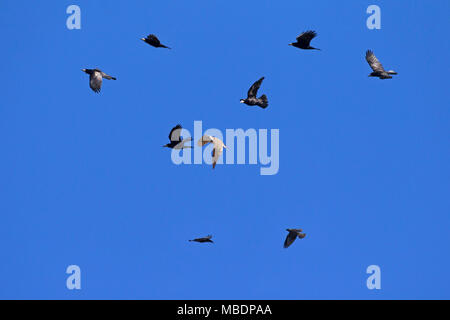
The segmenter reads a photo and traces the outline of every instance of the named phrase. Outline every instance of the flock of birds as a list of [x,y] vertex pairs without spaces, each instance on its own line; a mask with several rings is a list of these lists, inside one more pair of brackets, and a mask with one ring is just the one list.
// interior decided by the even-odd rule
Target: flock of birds
[[[267,96],[264,94],[259,97],[257,95],[259,89],[265,77],[262,77],[251,86],[247,93],[247,98],[239,100],[249,106],[257,106],[263,109],[267,108],[269,104]],[[390,70],[386,71],[383,66],[371,50],[367,50],[365,58],[372,70],[368,77],[377,77],[380,79],[392,79],[392,75],[397,75],[396,71]],[[203,147],[209,143],[213,143],[212,158],[212,165],[214,170],[218,160],[226,147],[222,141],[214,136],[205,135],[197,142],[198,146]],[[112,80],[116,80],[116,78],[107,74],[97,68],[95,69],[82,69],[82,71],[89,75],[89,82],[90,88],[98,94],[101,90],[103,79]],[[192,148],[192,146],[185,146],[186,143],[192,141],[192,138],[181,139],[181,133],[182,127],[179,123],[169,132],[169,143],[163,146],[172,149],[181,149]],[[314,31],[310,30],[302,33],[296,38],[296,42],[290,43],[291,46],[304,50],[322,50],[311,46],[311,42],[318,34]],[[302,239],[307,235],[300,229],[285,229],[288,233],[284,242],[284,248],[288,248],[297,238]],[[156,48],[161,48],[172,49],[161,43],[159,39],[153,33],[144,38],[140,39],[147,44]],[[213,235],[189,240],[190,241],[201,243],[215,243],[211,240]]]

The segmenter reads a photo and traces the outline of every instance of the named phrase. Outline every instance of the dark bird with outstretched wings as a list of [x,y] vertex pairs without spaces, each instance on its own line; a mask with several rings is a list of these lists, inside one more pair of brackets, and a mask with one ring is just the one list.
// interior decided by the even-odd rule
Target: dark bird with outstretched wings
[[298,41],[288,44],[290,45],[300,49],[309,50],[321,50],[310,45],[311,40],[315,38],[318,34],[314,31],[310,30],[302,33],[295,39]]
[[104,78],[108,80],[116,80],[116,78],[106,74],[99,69],[95,68],[97,69],[83,69],[81,70],[90,76],[90,87],[94,92],[99,93],[101,90],[103,77]]
[[288,232],[288,234],[285,240],[284,244],[284,248],[288,248],[297,238],[297,237],[301,239],[305,238],[306,234],[304,233],[302,233],[302,229],[286,229]]
[[241,99],[240,102],[250,106],[258,106],[264,109],[268,107],[268,100],[266,95],[264,94],[258,98],[257,97],[257,93],[264,79],[264,77],[262,77],[252,85],[248,91],[246,99]]
[[141,40],[154,47],[159,48],[163,48],[172,49],[162,44],[161,43],[159,39],[153,34],[149,34],[146,38],[141,38]]
[[213,235],[208,235],[208,236],[200,238],[195,238],[197,239],[188,240],[191,242],[208,243],[215,243],[211,240],[212,236]]
[[192,148],[192,146],[185,146],[185,142],[186,143],[193,140],[192,139],[191,137],[181,140],[181,134],[182,126],[179,124],[172,128],[172,129],[169,134],[169,138],[170,142],[162,147],[167,147],[173,149],[183,149]]
[[397,72],[396,72],[392,70],[386,71],[380,62],[371,50],[367,50],[366,55],[366,60],[373,71],[369,76],[370,77],[377,77],[380,79],[393,79],[392,75],[397,75]]

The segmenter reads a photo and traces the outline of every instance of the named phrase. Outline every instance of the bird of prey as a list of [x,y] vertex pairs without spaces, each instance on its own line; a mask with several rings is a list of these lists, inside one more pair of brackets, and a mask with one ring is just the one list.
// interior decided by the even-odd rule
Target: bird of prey
[[285,240],[284,244],[284,248],[288,248],[296,239],[297,237],[301,239],[302,239],[307,235],[304,233],[302,233],[302,229],[285,229],[289,232]]
[[208,236],[200,238],[192,239],[194,240],[189,240],[189,242],[193,242],[206,243],[204,242],[215,243],[211,240],[212,236],[213,235],[208,235]]
[[252,85],[248,91],[246,99],[240,99],[240,102],[246,104],[250,106],[254,106],[256,105],[264,109],[268,107],[268,100],[266,95],[264,93],[261,97],[257,98],[256,96],[259,88],[260,88],[261,84],[264,79],[264,77],[262,77]]
[[161,43],[160,41],[155,35],[151,34],[145,38],[141,38],[141,40],[154,47],[159,48],[163,48],[172,49],[162,44]]
[[397,75],[397,74],[394,70],[385,71],[384,67],[382,65],[371,50],[366,51],[366,60],[372,69],[374,71],[368,76],[371,77],[377,77],[380,79],[392,79],[392,75]]
[[302,33],[296,38],[297,42],[291,43],[289,45],[293,46],[300,49],[311,50],[313,49],[317,50],[321,50],[320,49],[310,46],[310,43],[312,39],[314,39],[317,35],[318,34],[314,31],[310,30]]
[[212,136],[204,135],[203,137],[199,139],[198,144],[201,147],[209,143],[213,143],[212,160],[213,169],[214,169],[216,165],[218,160],[223,152],[223,148],[227,148],[221,140],[217,138]]
[[90,75],[90,87],[94,92],[98,93],[101,91],[102,81],[103,78],[110,80],[116,80],[116,78],[108,75],[98,69],[82,69],[82,71]]
[[190,146],[185,146],[184,144],[192,140],[192,138],[190,137],[182,140],[180,134],[181,134],[182,126],[178,123],[170,132],[169,137],[170,143],[167,144],[162,147],[167,147],[173,149],[180,149],[193,148]]

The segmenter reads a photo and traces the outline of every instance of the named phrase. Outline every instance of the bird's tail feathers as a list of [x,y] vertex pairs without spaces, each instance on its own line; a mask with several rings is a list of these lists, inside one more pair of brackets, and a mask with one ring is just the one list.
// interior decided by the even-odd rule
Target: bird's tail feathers
[[258,99],[261,99],[263,104],[262,105],[261,107],[263,108],[267,108],[268,104],[268,99],[266,95],[264,94]]

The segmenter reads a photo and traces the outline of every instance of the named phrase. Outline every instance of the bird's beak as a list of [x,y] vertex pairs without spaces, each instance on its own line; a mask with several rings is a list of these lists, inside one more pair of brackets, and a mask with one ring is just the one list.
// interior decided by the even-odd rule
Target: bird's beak
[[81,71],[85,72],[87,70],[85,69],[81,69]]
[[140,38],[140,40],[145,41],[145,38]]
[[292,46],[294,44],[290,43],[288,45]]

